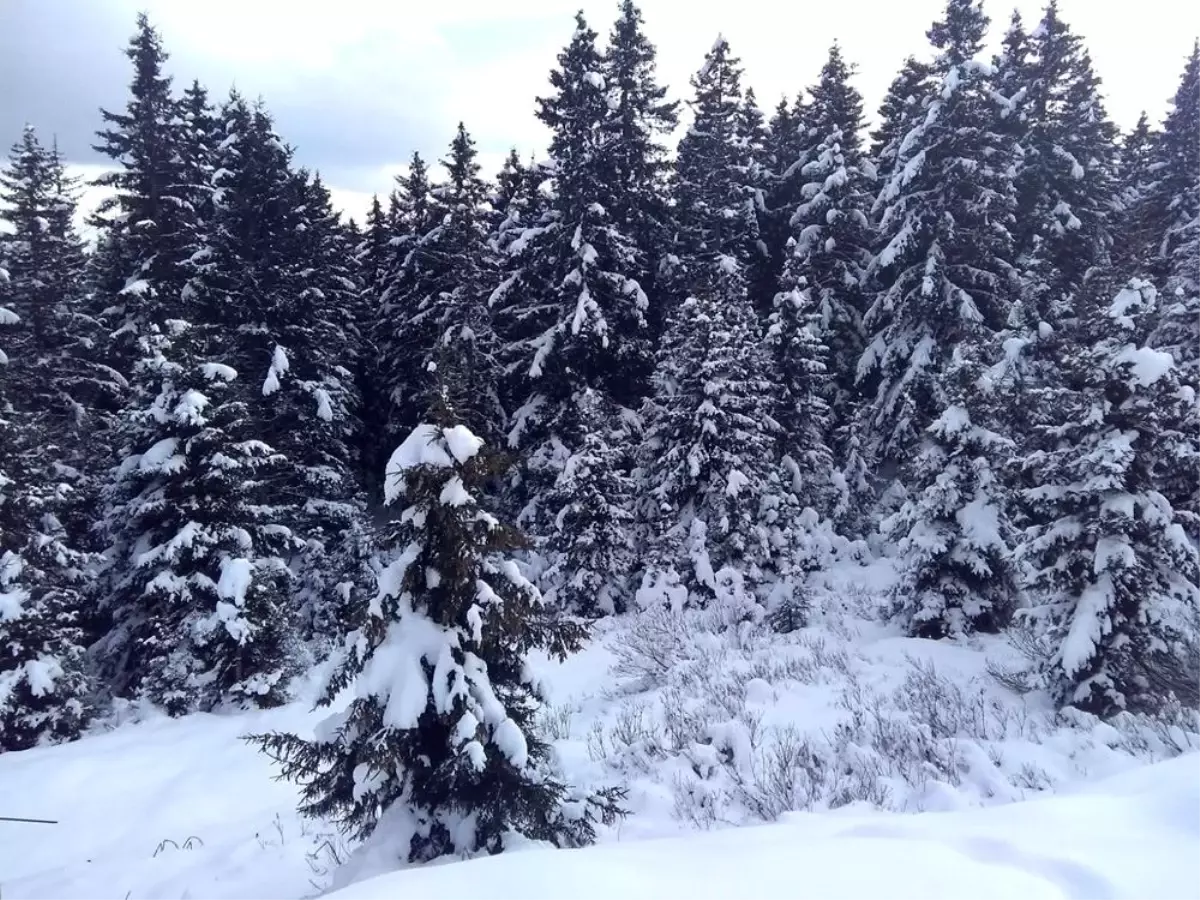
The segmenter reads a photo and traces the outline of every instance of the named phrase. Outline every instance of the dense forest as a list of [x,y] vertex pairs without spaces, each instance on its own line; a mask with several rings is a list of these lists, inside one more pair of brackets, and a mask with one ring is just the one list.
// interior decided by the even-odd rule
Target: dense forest
[[509,830],[565,846],[590,842],[595,823],[620,814],[620,790],[585,793],[555,778],[533,719],[540,694],[523,661],[534,649],[563,657],[585,642],[589,620],[657,606],[722,608],[785,633],[806,625],[809,579],[837,553],[891,555],[902,573],[885,615],[912,636],[947,641],[1006,631],[1029,655],[1023,684],[1096,716],[1200,703],[1200,44],[1188,58],[1168,116],[1122,134],[1109,117],[1088,49],[1051,1],[1038,23],[1011,17],[995,58],[982,54],[989,22],[977,0],[951,0],[928,31],[930,51],[903,63],[868,134],[853,64],[834,43],[795,98],[763,112],[723,37],[699,59],[685,107],[668,99],[637,6],[624,0],[604,42],[580,14],[534,109],[552,136],[544,161],[511,156],[491,179],[482,174],[471,133],[461,124],[437,162],[416,156],[360,223],[339,215],[319,174],[298,166],[264,102],[174,84],[159,34],[143,15],[126,50],[133,73],[125,109],[100,111],[96,148],[109,159],[91,245],[76,230],[79,185],[55,146],[28,125],[0,173],[0,752],[67,740],[139,703],[176,715],[286,703],[291,678],[333,657],[326,699],[356,683],[356,699],[314,740],[279,732],[255,739],[304,790],[303,808],[365,837],[393,807],[414,811],[410,859],[500,848]]

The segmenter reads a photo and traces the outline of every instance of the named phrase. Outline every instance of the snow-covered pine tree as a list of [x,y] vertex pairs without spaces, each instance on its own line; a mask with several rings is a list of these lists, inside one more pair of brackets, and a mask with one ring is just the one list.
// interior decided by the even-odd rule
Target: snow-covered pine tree
[[[640,403],[653,362],[648,312],[649,300],[637,279],[648,267],[634,233],[612,211],[630,208],[607,173],[628,165],[628,153],[613,136],[619,129],[608,101],[613,97],[604,74],[605,61],[596,48],[596,35],[579,14],[572,40],[558,56],[558,67],[551,72],[552,95],[538,100],[538,117],[551,131],[549,168],[553,191],[545,215],[508,244],[509,271],[491,298],[503,342],[510,422],[509,447],[525,450],[525,463],[508,499],[536,540],[556,535],[554,524],[561,511],[546,504],[569,456],[582,448],[565,443],[571,435],[581,437],[573,426],[574,408],[587,389],[598,392],[606,401],[601,408],[614,411]],[[601,434],[620,432],[620,422],[599,428]],[[612,509],[617,498],[593,508]],[[551,557],[564,548],[550,546]]]
[[1154,180],[1154,150],[1161,136],[1151,128],[1148,116],[1143,112],[1132,130],[1124,136],[1121,143],[1117,173],[1118,190],[1113,225],[1114,239],[1111,253],[1113,269],[1119,277],[1125,279],[1149,275],[1156,271],[1155,261],[1159,246],[1148,214],[1148,195]]
[[[1000,106],[1000,113],[1007,131],[1015,139],[1026,136],[1027,128],[1029,87],[1026,81],[1030,71],[1030,37],[1019,10],[1014,9],[1010,18],[1009,25],[1001,42],[1001,51],[993,58],[994,74],[994,90]],[[1020,165],[1022,148],[1018,145],[1016,163]]]
[[1153,347],[1170,351],[1181,365],[1181,374],[1187,383],[1200,389],[1200,44],[1198,40],[1188,61],[1171,109],[1153,151],[1154,181],[1147,190],[1147,216],[1158,243],[1158,270],[1166,287],[1158,322],[1151,340]]
[[[0,219],[8,224],[8,233],[0,235],[9,280],[0,286],[0,300],[18,319],[7,337],[9,397],[23,418],[22,428],[38,428],[46,465],[60,465],[59,478],[74,470],[70,479],[81,500],[100,460],[95,452],[104,445],[107,407],[119,389],[110,373],[96,363],[92,347],[100,329],[84,309],[84,250],[73,223],[76,207],[76,181],[67,176],[57,149],[42,146],[33,127],[27,125],[0,174]],[[87,430],[88,447],[80,436]],[[82,533],[72,533],[73,540],[81,539]]]
[[876,203],[881,209],[881,248],[872,261],[872,271],[884,286],[863,319],[870,337],[859,366],[859,381],[879,381],[873,400],[864,407],[861,426],[868,453],[879,463],[881,477],[891,479],[922,443],[927,429],[950,406],[941,376],[957,343],[978,334],[984,340],[1005,326],[1016,284],[1011,262],[1014,196],[1008,148],[1011,142],[999,133],[1000,115],[989,81],[990,66],[978,60],[987,21],[976,0],[949,0],[944,18],[933,25],[928,36],[940,52],[932,69],[939,83],[926,100],[924,114],[901,143],[903,153]]
[[209,99],[208,90],[195,80],[184,90],[180,103],[180,109],[184,130],[182,145],[184,156],[184,183],[193,189],[193,194],[189,199],[195,217],[196,229],[200,234],[205,234],[213,216],[213,187],[214,165],[219,143],[222,138],[220,131],[220,122]]
[[174,715],[244,702],[265,706],[280,704],[294,657],[288,645],[294,625],[288,608],[290,533],[280,526],[275,492],[283,459],[258,437],[234,368],[217,361],[228,347],[226,330],[171,318],[160,331],[139,337],[142,357],[134,371],[130,401],[145,404],[140,410],[126,410],[124,457],[106,491],[103,530],[110,540],[101,598],[113,625],[97,649],[115,695],[149,699]]
[[355,251],[355,259],[358,264],[364,292],[370,302],[374,303],[383,292],[383,278],[390,255],[390,242],[393,237],[389,221],[378,195],[374,194],[366,216],[362,235]]
[[[449,179],[430,190],[430,229],[414,239],[395,287],[386,289],[391,312],[378,350],[395,367],[380,373],[385,394],[403,398],[407,409],[427,408],[432,390],[440,386],[450,391],[452,402],[470,429],[494,444],[504,431],[505,414],[500,404],[498,349],[487,303],[498,279],[487,241],[487,186],[480,177],[474,143],[464,126],[460,124],[444,165]],[[451,382],[438,376],[438,364],[445,355],[454,359]]]
[[789,220],[799,200],[801,185],[800,169],[810,149],[807,133],[803,131],[803,96],[799,96],[793,105],[784,97],[780,99],[767,125],[764,150],[764,165],[766,169],[765,213],[760,214],[760,236],[767,248],[769,260],[767,264],[770,271],[777,274],[782,272],[790,253],[788,242],[793,235]]
[[779,568],[780,542],[775,532],[791,526],[784,513],[787,497],[781,481],[779,412],[784,405],[773,363],[748,292],[748,269],[758,257],[759,237],[755,189],[746,183],[752,162],[745,130],[738,127],[743,115],[740,69],[725,40],[719,36],[694,79],[694,122],[680,145],[675,184],[678,222],[676,279],[688,294],[672,313],[658,351],[653,393],[643,412],[648,434],[639,459],[640,487],[652,539],[644,563],[643,591],[675,580],[701,603],[724,592],[764,586]]
[[390,451],[412,427],[423,409],[417,401],[421,343],[405,330],[415,312],[414,299],[422,296],[421,279],[426,275],[420,254],[415,253],[418,242],[440,225],[425,161],[415,152],[406,173],[396,178],[397,186],[391,196],[388,214],[390,254],[381,274],[378,298],[372,309],[373,319],[368,329],[376,354],[371,376],[379,393],[379,406],[367,414],[367,435],[373,446],[371,458],[381,465]]
[[390,526],[395,559],[380,573],[378,593],[369,605],[362,628],[348,637],[345,661],[330,682],[324,700],[327,705],[344,686],[356,684],[356,697],[348,708],[322,723],[315,741],[277,732],[253,738],[303,790],[302,814],[333,820],[356,837],[366,838],[404,862],[422,862],[450,854],[500,853],[513,835],[573,847],[592,842],[597,816],[606,823],[619,813],[615,790],[588,796],[565,787],[549,768],[549,747],[535,728],[540,696],[528,668],[527,653],[538,648],[561,658],[579,647],[582,630],[557,618],[509,555],[527,542],[480,505],[479,495],[502,464],[462,422],[444,398],[436,398],[428,416],[394,452],[387,469],[387,499],[402,509]]
[[224,129],[216,181],[216,223],[199,302],[219,305],[218,321],[235,329],[236,360],[229,361],[242,377],[238,390],[250,406],[251,436],[283,458],[273,480],[275,522],[302,546],[290,565],[296,574],[294,605],[314,638],[325,637],[350,600],[347,594],[368,575],[364,567],[366,516],[360,477],[361,400],[357,390],[361,303],[348,233],[331,206],[329,193],[318,177],[290,167],[291,152],[276,136],[271,118],[260,102],[251,107],[235,95],[223,111]]
[[[771,333],[780,347],[795,350],[806,344],[824,358],[826,377],[814,383],[813,365],[802,360],[781,359],[781,372],[791,397],[788,409],[808,426],[799,428],[785,422],[785,427],[795,438],[790,453],[798,461],[807,458],[807,476],[821,478],[833,496],[806,498],[805,503],[829,515],[836,505],[839,519],[848,525],[861,517],[870,498],[864,463],[851,426],[860,400],[855,375],[864,347],[862,317],[867,305],[867,273],[874,236],[868,217],[874,172],[861,155],[862,100],[849,81],[852,72],[834,43],[806,110],[806,128],[813,146],[798,163],[802,189],[790,219],[793,237],[781,280],[782,291],[776,298]],[[849,471],[835,473],[830,446],[836,447],[836,458],[850,465]]]
[[648,316],[656,334],[661,332],[666,302],[656,287],[658,268],[669,247],[670,235],[667,182],[669,167],[663,138],[672,132],[678,121],[678,102],[666,100],[667,89],[658,83],[656,73],[657,50],[645,35],[641,11],[632,0],[621,0],[619,15],[612,28],[601,62],[610,113],[604,125],[612,143],[604,149],[612,173],[608,181],[612,192],[611,218],[627,232],[638,250],[636,279],[649,299]]
[[1181,383],[1170,355],[1145,345],[1158,297],[1150,283],[1133,280],[1106,307],[1095,312],[1066,367],[1068,379],[1063,385],[1045,387],[1038,400],[1058,412],[1058,423],[1039,429],[1040,444],[1024,457],[1036,484],[1025,492],[1044,523],[1033,531],[1023,550],[1034,571],[1032,620],[1054,651],[1039,673],[1057,701],[1098,714],[1156,707],[1166,700],[1170,689],[1194,691],[1200,668],[1200,588],[1200,565],[1195,544],[1174,519],[1169,501],[1156,488],[1155,471],[1160,454],[1171,452],[1175,433],[1195,426],[1195,391]]
[[178,317],[182,290],[191,273],[188,261],[195,248],[195,211],[191,204],[195,186],[187,184],[186,133],[179,103],[172,95],[171,78],[162,71],[168,56],[163,49],[160,36],[144,14],[138,14],[136,32],[125,52],[135,68],[130,98],[123,112],[100,111],[107,127],[97,134],[100,140],[95,149],[112,160],[116,168],[97,177],[95,185],[113,191],[99,204],[93,223],[101,235],[103,250],[93,268],[93,286],[105,299],[101,301],[115,334],[109,350],[110,362],[124,374],[129,374],[139,357],[139,339],[168,318]]
[[998,631],[1008,624],[1018,604],[1020,593],[1018,572],[1013,560],[1017,534],[1008,517],[1013,504],[1006,465],[1014,450],[1014,441],[988,426],[997,419],[994,408],[1009,401],[1006,396],[996,396],[984,377],[986,371],[979,358],[987,347],[965,334],[942,373],[944,409],[928,428],[905,473],[910,483],[918,487],[899,511],[884,522],[881,530],[896,540],[901,567],[893,598],[892,614],[913,636],[931,638]]
[[707,269],[719,258],[732,258],[744,278],[761,261],[761,243],[758,219],[759,188],[755,183],[757,168],[752,145],[747,139],[746,107],[741,84],[742,69],[724,37],[718,36],[700,69],[691,79],[695,97],[689,102],[694,120],[680,142],[673,185],[677,226],[674,254],[679,260],[674,278],[680,298],[691,293],[690,284],[710,278]]
[[[785,499],[779,454],[780,427],[775,418],[782,403],[772,364],[738,266],[729,256],[709,262],[709,283],[695,281],[695,290],[674,310],[660,346],[652,396],[643,413],[648,433],[641,449],[639,489],[645,499],[643,515],[651,529],[651,543],[644,557],[644,589],[665,581],[677,581],[702,604],[718,594],[723,570],[732,571],[752,589],[764,585],[779,566],[774,530],[791,526],[783,517]],[[695,259],[688,270],[699,275]]]
[[[872,142],[871,155],[880,187],[886,185],[895,173],[900,162],[905,141],[925,115],[926,102],[934,93],[933,73],[929,65],[910,56],[890,85],[878,112],[879,126],[871,134]],[[881,214],[886,207],[881,206],[875,211]]]
[[1163,283],[1169,276],[1182,240],[1181,229],[1186,229],[1200,214],[1200,153],[1200,40],[1197,40],[1189,58],[1161,134],[1154,144],[1153,182],[1147,188],[1142,206],[1142,220],[1156,250],[1147,271],[1154,282]]
[[[56,469],[29,414],[18,411],[11,400],[27,386],[11,378],[14,348],[6,339],[0,345],[0,752],[28,749],[40,743],[75,739],[90,713],[89,698],[92,687],[84,666],[86,635],[81,627],[83,567],[87,558],[72,547],[58,518],[71,489]],[[5,338],[22,320],[0,300],[0,337]],[[0,242],[0,295],[10,283],[6,253],[13,241]]]
[[748,260],[747,274],[749,295],[759,317],[765,321],[773,308],[774,298],[779,288],[779,272],[767,241],[770,231],[771,212],[767,204],[768,195],[774,183],[773,175],[769,162],[768,131],[753,88],[748,86],[739,106],[735,127],[737,138],[748,161],[744,182],[750,191],[756,223],[755,253]]
[[1083,42],[1060,17],[1056,0],[1050,0],[1039,24],[1028,37],[1028,51],[1023,67],[1009,61],[1025,91],[1019,102],[1023,116],[1012,124],[1020,153],[1015,182],[1017,190],[1017,225],[1014,231],[1014,256],[1025,280],[1023,298],[1031,314],[1055,327],[1075,313],[1073,298],[1090,272],[1107,267],[1112,239],[1109,217],[1116,198],[1116,129],[1106,114],[1100,93],[1100,83]]
[[580,395],[565,426],[564,443],[577,449],[567,458],[553,487],[547,493],[545,504],[558,511],[548,543],[554,557],[549,570],[542,577],[549,589],[546,597],[569,611],[584,615],[610,614],[623,611],[631,593],[629,580],[638,562],[635,545],[634,482],[630,474],[630,449],[636,440],[628,421],[620,433],[606,431],[623,420],[618,411],[605,408],[606,400],[596,391],[587,389]]

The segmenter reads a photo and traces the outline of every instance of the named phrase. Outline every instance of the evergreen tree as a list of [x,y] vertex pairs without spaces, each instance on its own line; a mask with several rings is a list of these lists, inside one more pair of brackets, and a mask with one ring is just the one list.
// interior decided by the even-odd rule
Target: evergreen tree
[[1148,213],[1148,196],[1154,177],[1154,150],[1160,136],[1151,129],[1147,115],[1143,111],[1133,130],[1124,136],[1119,154],[1118,185],[1112,254],[1113,268],[1119,277],[1126,278],[1153,273],[1158,244]]
[[[596,36],[579,14],[576,31],[551,74],[552,95],[538,100],[538,118],[551,130],[550,157],[553,193],[544,215],[508,244],[508,273],[490,299],[505,346],[504,361],[511,416],[509,446],[528,451],[519,479],[514,480],[510,500],[536,537],[547,537],[560,512],[545,502],[570,455],[582,448],[564,443],[573,430],[574,408],[588,389],[601,393],[607,410],[636,405],[644,395],[652,361],[647,295],[637,278],[649,269],[632,224],[619,220],[613,211],[630,208],[609,173],[628,164],[629,155],[610,134],[616,129],[604,59],[596,49]],[[602,432],[620,430],[615,422]]]
[[545,502],[558,511],[548,543],[555,555],[550,569],[544,576],[544,582],[552,588],[552,599],[564,608],[583,615],[610,614],[624,611],[630,591],[629,576],[636,569],[634,490],[629,449],[635,436],[627,423],[621,432],[609,434],[606,430],[621,419],[616,411],[605,408],[605,399],[595,391],[585,390],[575,405],[563,443],[579,448],[568,457]]
[[195,212],[192,202],[195,186],[187,182],[185,133],[180,105],[171,94],[171,78],[162,71],[167,58],[159,35],[143,13],[138,15],[136,32],[125,52],[134,67],[131,96],[124,112],[100,111],[108,127],[99,133],[95,150],[112,159],[116,167],[97,178],[95,184],[113,191],[99,206],[93,224],[102,232],[105,248],[94,275],[95,286],[102,295],[116,336],[112,350],[118,370],[128,375],[138,356],[138,339],[169,319],[179,316],[182,290],[191,273],[188,262],[195,249]]
[[1181,365],[1181,373],[1186,383],[1200,389],[1200,42],[1196,42],[1154,151],[1154,180],[1147,190],[1147,218],[1158,240],[1159,271],[1165,275],[1166,297],[1152,341],[1154,347],[1170,351]]
[[1055,326],[1071,314],[1072,300],[1090,271],[1107,267],[1112,240],[1108,218],[1116,198],[1116,129],[1106,115],[1099,90],[1101,85],[1081,40],[1059,16],[1056,0],[1050,0],[1042,19],[1029,38],[1027,60],[1017,75],[1025,85],[1023,127],[1015,137],[1022,150],[1016,178],[1018,201],[1014,251],[1026,281],[1026,302],[1039,320]]
[[803,126],[803,97],[798,97],[794,105],[783,97],[777,105],[766,128],[764,163],[766,170],[765,212],[759,215],[760,235],[767,248],[768,260],[765,266],[775,275],[781,274],[790,255],[789,241],[792,237],[790,219],[799,201],[802,184],[801,169],[811,149],[809,137]]
[[221,138],[220,122],[209,100],[207,90],[196,80],[183,93],[180,104],[180,109],[184,130],[181,146],[184,154],[184,172],[183,183],[194,190],[189,200],[194,212],[197,230],[204,234],[213,217],[213,201],[212,197],[215,160]]
[[924,441],[906,468],[909,481],[921,487],[897,513],[883,523],[883,530],[897,540],[902,574],[893,594],[893,615],[903,622],[913,636],[931,638],[962,635],[975,631],[995,632],[1006,626],[1017,605],[1019,594],[1017,570],[1011,559],[1017,536],[1008,516],[1012,501],[1004,462],[1012,455],[1013,441],[988,427],[995,417],[992,407],[1008,398],[995,396],[982,382],[983,366],[969,355],[982,349],[965,339],[961,349],[956,347],[943,375],[946,406],[940,416],[927,428]]
[[[16,356],[10,356],[11,344],[0,345],[0,752],[28,749],[40,743],[77,738],[90,713],[88,699],[92,687],[84,669],[85,634],[81,630],[83,566],[87,559],[70,545],[58,517],[72,488],[56,472],[36,429],[30,428],[30,418],[14,408],[12,399],[24,386],[10,377]],[[0,304],[0,324],[6,331],[22,323],[14,311]],[[11,283],[4,256],[0,256],[0,290]],[[28,252],[18,236],[22,257]],[[5,185],[13,185],[11,169]]]
[[273,705],[281,702],[291,659],[287,644],[292,624],[288,611],[288,532],[278,526],[278,512],[269,497],[283,460],[255,435],[236,387],[238,372],[218,360],[221,330],[176,319],[160,334],[141,338],[142,358],[134,372],[133,399],[146,405],[136,414],[129,411],[123,460],[105,494],[106,512],[102,524],[111,542],[104,591],[113,626],[98,648],[113,690],[120,696],[142,695],[173,714],[212,709],[228,702]]
[[903,153],[876,204],[884,210],[880,221],[882,247],[872,262],[872,270],[884,286],[863,320],[871,336],[859,365],[859,381],[879,380],[873,401],[864,409],[863,432],[869,453],[878,460],[885,478],[894,476],[898,465],[916,451],[927,429],[949,405],[941,377],[956,345],[965,340],[985,339],[1005,326],[1015,286],[1011,261],[1014,194],[1005,137],[997,132],[998,114],[985,67],[977,61],[987,21],[975,0],[949,0],[944,19],[931,27],[928,37],[941,52],[933,67],[941,85],[925,102],[925,115],[902,142]]
[[1068,364],[1065,384],[1043,388],[1039,401],[1058,412],[1058,422],[1039,430],[1040,444],[1024,458],[1037,484],[1025,492],[1045,523],[1034,531],[1024,550],[1034,570],[1032,587],[1037,601],[1029,615],[1053,648],[1040,675],[1059,702],[1102,715],[1125,709],[1153,708],[1164,701],[1172,684],[1193,684],[1198,669],[1196,628],[1200,613],[1200,572],[1195,545],[1174,520],[1170,503],[1156,488],[1155,467],[1160,455],[1171,452],[1175,434],[1194,427],[1194,391],[1181,384],[1170,355],[1146,346],[1145,340],[1158,298],[1150,284],[1135,280],[1094,316]]
[[650,299],[648,314],[654,325],[662,325],[664,300],[655,288],[658,266],[669,246],[669,217],[667,195],[668,160],[662,139],[673,131],[678,121],[678,102],[665,100],[667,90],[656,81],[656,49],[642,31],[643,21],[640,9],[630,0],[621,0],[619,15],[611,31],[601,62],[609,112],[603,127],[608,134],[606,153],[612,172],[609,181],[612,198],[611,218],[627,232],[638,252],[635,278]]
[[[806,112],[807,131],[817,142],[800,168],[802,187],[799,201],[789,220],[794,236],[781,280],[784,290],[776,298],[771,331],[784,355],[780,361],[782,377],[790,395],[789,412],[807,425],[787,427],[808,460],[810,478],[833,468],[829,446],[836,443],[839,458],[852,463],[852,472],[835,476],[838,506],[844,516],[863,506],[865,486],[860,455],[854,451],[851,425],[857,404],[856,367],[863,350],[862,316],[866,308],[866,277],[873,237],[868,218],[872,181],[870,169],[860,156],[861,96],[848,82],[852,71],[834,44]],[[813,507],[829,513],[829,503],[810,502]],[[786,356],[806,347],[798,360]],[[823,366],[825,377],[813,382]]]
[[616,792],[576,797],[550,770],[548,745],[537,733],[534,720],[541,699],[528,674],[527,653],[541,648],[561,658],[579,647],[580,629],[556,619],[508,554],[525,545],[521,535],[484,510],[477,497],[500,465],[442,398],[391,457],[387,476],[387,500],[405,504],[390,530],[396,558],[380,573],[378,594],[370,604],[362,629],[348,637],[346,660],[329,685],[324,703],[353,680],[359,693],[348,709],[323,723],[315,742],[282,733],[255,738],[303,788],[302,814],[333,819],[360,839],[370,836],[381,823],[380,837],[403,862],[421,862],[452,854],[499,853],[513,833],[564,847],[591,843],[597,814],[607,823],[617,814]]
[[[391,254],[381,276],[381,291],[371,332],[378,357],[372,375],[382,395],[382,405],[371,417],[375,448],[372,459],[386,457],[388,446],[394,446],[412,426],[421,410],[418,400],[419,367],[424,353],[419,336],[407,334],[406,327],[415,313],[414,302],[423,295],[420,279],[426,275],[422,256],[416,252],[417,244],[440,224],[434,203],[426,164],[419,154],[414,153],[407,174],[397,177],[397,190],[392,194],[388,216],[389,222]],[[444,271],[435,274],[445,278]]]
[[[670,318],[659,348],[653,394],[644,411],[648,431],[640,462],[642,492],[647,496],[645,515],[652,533],[643,588],[675,579],[702,601],[730,590],[740,592],[743,577],[751,589],[763,588],[780,569],[778,532],[791,526],[783,513],[787,497],[780,478],[778,414],[784,403],[749,293],[749,278],[759,254],[756,190],[747,182],[754,162],[740,84],[741,71],[725,40],[719,37],[693,81],[695,122],[680,144],[676,176],[678,277],[689,293]],[[738,584],[727,583],[732,572]]]
[[[879,111],[879,127],[871,133],[872,141],[871,157],[874,163],[878,184],[882,186],[888,184],[895,173],[902,156],[908,156],[904,143],[915,127],[924,118],[926,101],[931,97],[933,90],[933,72],[930,66],[910,56],[889,87]],[[881,214],[886,207],[881,205],[876,211]]]
[[691,81],[696,95],[692,101],[693,123],[679,144],[674,187],[677,223],[676,254],[680,262],[676,280],[682,295],[691,292],[691,285],[709,278],[708,268],[717,260],[729,258],[749,274],[761,259],[758,217],[758,191],[753,147],[747,136],[746,106],[741,86],[741,62],[732,55],[727,41],[720,35]]
[[357,447],[366,433],[355,375],[362,353],[363,314],[353,268],[351,240],[331,204],[329,192],[318,176],[302,169],[292,173],[284,199],[299,220],[283,250],[291,261],[287,281],[267,322],[266,336],[273,348],[256,362],[265,372],[261,392],[269,408],[264,437],[287,461],[286,475],[275,485],[289,508],[288,526],[306,543],[302,557],[292,567],[300,571],[299,596],[317,637],[322,635],[321,619],[338,614],[327,609],[331,600],[342,606],[353,603],[352,592],[365,585],[370,543]]
[[[413,241],[395,290],[388,289],[389,304],[400,313],[388,323],[382,354],[389,361],[405,360],[405,365],[381,373],[386,390],[392,397],[403,396],[409,409],[428,404],[431,390],[439,383],[452,392],[452,400],[470,428],[492,441],[504,430],[505,414],[500,405],[497,346],[487,302],[496,282],[495,269],[487,243],[486,185],[479,176],[474,143],[461,123],[444,164],[449,181],[432,189],[430,200],[430,229]],[[455,361],[453,384],[438,376],[438,362],[447,355]]]
[[0,173],[0,217],[8,223],[11,232],[0,236],[9,280],[0,286],[0,299],[18,319],[7,342],[12,360],[6,372],[12,388],[10,395],[23,417],[23,428],[37,427],[48,452],[59,453],[55,462],[91,476],[94,466],[88,455],[96,446],[82,447],[82,432],[87,429],[90,443],[103,437],[105,423],[98,413],[119,390],[112,376],[96,364],[90,349],[100,330],[84,308],[83,272],[86,264],[82,243],[75,230],[76,182],[68,176],[56,148],[42,147],[32,126],[26,126],[21,138],[13,148],[8,165]]
[[1158,282],[1170,276],[1179,261],[1187,257],[1181,246],[1187,242],[1183,234],[1200,213],[1200,180],[1196,175],[1200,170],[1200,41],[1196,41],[1172,105],[1154,149],[1154,179],[1146,191],[1142,214],[1147,232],[1157,249],[1149,273]]
[[718,574],[728,566],[744,576],[753,588],[767,581],[777,565],[772,529],[788,525],[780,520],[783,490],[779,477],[778,449],[779,427],[772,415],[780,404],[768,354],[760,339],[756,318],[745,294],[745,285],[735,272],[716,274],[710,287],[699,289],[676,308],[663,339],[655,379],[656,390],[646,410],[647,436],[642,452],[641,481],[653,538],[645,564],[651,581],[673,570],[683,586],[703,600],[718,594]]

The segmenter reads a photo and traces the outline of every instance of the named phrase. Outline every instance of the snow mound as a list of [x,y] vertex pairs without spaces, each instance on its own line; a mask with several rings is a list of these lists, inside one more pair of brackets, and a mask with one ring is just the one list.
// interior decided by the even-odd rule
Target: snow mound
[[1155,765],[1131,779],[1115,778],[1085,793],[1008,807],[937,816],[795,814],[782,824],[710,833],[687,838],[616,844],[573,852],[539,848],[461,863],[405,870],[365,881],[325,896],[333,900],[390,900],[395,897],[549,900],[563,896],[565,885],[577,900],[688,898],[839,898],[886,897],[890,900],[957,900],[961,897],[1032,900],[1036,898],[1180,898],[1200,896],[1193,861],[1200,834],[1200,758],[1193,756]]

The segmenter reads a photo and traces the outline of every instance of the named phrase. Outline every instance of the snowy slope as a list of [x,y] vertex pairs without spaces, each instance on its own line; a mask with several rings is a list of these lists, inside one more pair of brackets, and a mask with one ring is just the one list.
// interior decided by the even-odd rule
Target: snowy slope
[[[1200,755],[1161,762],[1184,748],[1200,748],[1194,737],[1055,714],[1044,697],[1008,693],[986,674],[987,663],[1012,653],[1001,641],[960,643],[907,640],[874,621],[871,612],[890,576],[876,564],[830,572],[815,599],[811,627],[787,636],[723,621],[723,612],[631,615],[603,624],[589,647],[561,664],[537,661],[551,701],[542,722],[572,783],[626,785],[630,817],[600,835],[601,847],[567,853],[523,848],[503,857],[394,873],[395,858],[350,850],[330,826],[297,817],[295,787],[274,780],[271,763],[239,737],[280,728],[307,735],[326,714],[303,700],[282,709],[225,716],[198,715],[176,720],[153,715],[72,744],[0,755],[0,815],[57,819],[56,826],[0,823],[0,897],[12,898],[299,898],[342,887],[342,896],[551,896],[570,886],[573,896],[795,896],[793,879],[803,876],[807,896],[964,896],[1041,897],[1200,897],[1195,861],[1200,832]],[[297,695],[315,697],[316,671]]]
[[1200,756],[1190,755],[1098,783],[1081,793],[995,808],[917,816],[890,814],[791,814],[783,824],[720,831],[684,838],[616,844],[576,851],[534,850],[383,875],[329,895],[332,900],[390,900],[399,896],[436,900],[470,897],[480,900],[536,900],[570,896],[576,900],[702,898],[878,898],[922,900],[1080,898],[1102,900],[1200,897],[1196,850],[1200,844]]

